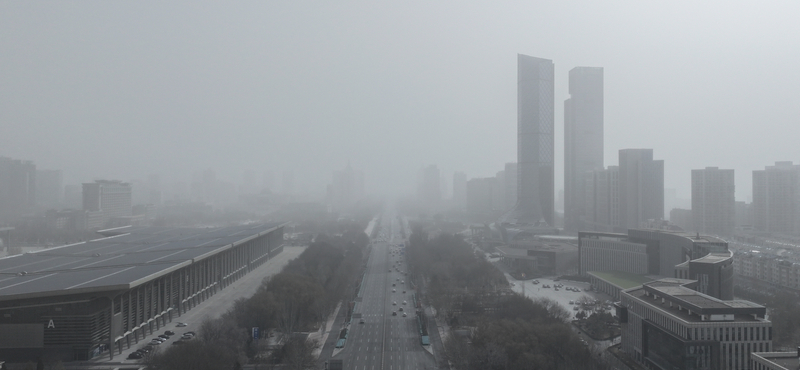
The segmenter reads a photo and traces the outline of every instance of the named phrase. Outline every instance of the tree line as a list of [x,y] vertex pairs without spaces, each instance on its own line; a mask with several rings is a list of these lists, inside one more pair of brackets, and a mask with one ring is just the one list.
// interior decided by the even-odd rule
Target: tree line
[[425,289],[425,295],[440,315],[451,324],[450,334],[445,340],[445,357],[454,369],[462,370],[585,369],[600,369],[605,368],[581,342],[568,323],[570,313],[557,302],[547,299],[533,300],[510,291],[505,276],[478,253],[460,235],[444,234],[431,238],[420,227],[414,227],[407,248],[408,261],[413,277]]
[[[363,232],[364,227],[355,223],[347,224],[342,234],[334,236],[321,235],[297,258],[289,262],[280,273],[264,280],[254,296],[235,301],[233,307],[219,318],[204,321],[200,327],[197,340],[188,341],[182,345],[168,347],[150,354],[142,360],[151,370],[214,369],[236,369],[247,363],[283,364],[292,369],[304,369],[316,366],[312,351],[319,345],[305,340],[306,336],[295,333],[316,331],[324,324],[338,302],[350,293],[349,288],[355,284],[369,239]],[[252,327],[259,327],[263,338],[275,328],[282,340],[280,348],[268,350],[265,340],[254,340],[250,334]]]

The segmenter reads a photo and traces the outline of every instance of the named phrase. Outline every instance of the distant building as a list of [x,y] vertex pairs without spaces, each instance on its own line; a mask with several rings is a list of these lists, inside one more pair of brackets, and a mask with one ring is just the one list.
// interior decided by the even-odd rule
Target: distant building
[[608,166],[608,168],[591,171],[584,174],[584,184],[583,188],[585,192],[583,199],[586,204],[580,209],[584,212],[582,218],[582,226],[584,230],[603,231],[607,231],[622,230],[619,219],[620,215],[619,188],[619,166]]
[[734,229],[735,221],[735,194],[734,169],[720,169],[716,167],[708,167],[700,170],[692,170],[692,203],[693,229],[685,229],[689,231],[694,231],[706,234],[723,235],[731,235]]
[[778,162],[773,166],[768,166],[763,170],[753,170],[753,214],[754,228],[759,231],[774,233],[781,233],[790,234],[800,232],[800,165],[795,165],[789,161],[784,162]]
[[650,282],[622,291],[617,313],[622,331],[621,349],[635,361],[649,369],[749,369],[751,352],[768,352],[772,350],[772,324],[766,318],[766,308],[753,302],[738,300],[721,300],[696,291],[694,280],[668,278]]
[[[618,271],[631,274],[692,279],[700,281],[696,286],[701,292],[723,300],[733,299],[733,254],[729,251],[727,242],[717,238],[708,236],[693,235],[683,232],[652,229],[630,229],[627,234],[594,232],[579,232],[579,274],[586,276],[591,272],[603,272]],[[613,296],[618,292],[605,292]]]
[[747,203],[743,201],[736,201],[735,204],[735,228],[741,230],[752,230],[753,228],[752,203]]
[[0,222],[11,222],[27,214],[32,213],[36,203],[36,165],[31,161],[17,160],[5,157],[0,157]]
[[465,173],[461,172],[455,172],[453,176],[453,199],[454,205],[458,208],[462,210],[466,207],[467,190],[467,177]]
[[653,149],[621,149],[619,153],[619,220],[620,226],[627,229],[640,227],[643,222],[649,220],[659,220],[664,218],[664,160],[653,160]]
[[496,178],[491,177],[489,178],[475,178],[467,181],[466,188],[466,210],[468,213],[485,215],[491,215],[494,209],[493,202],[494,189],[496,185]]
[[353,170],[349,163],[344,170],[334,172],[332,176],[332,181],[329,187],[329,200],[334,209],[341,210],[347,209],[353,205],[364,197],[364,177],[361,171]]
[[603,67],[576,67],[569,71],[569,88],[570,98],[564,102],[564,148],[565,152],[564,183],[564,217],[565,229],[572,231],[578,231],[583,228],[580,221],[585,212],[583,208],[586,204],[584,186],[585,174],[590,171],[603,169],[604,163],[604,94]]
[[517,202],[518,182],[518,168],[517,163],[506,163],[504,171],[505,171],[505,207],[504,207],[506,211],[514,209]]
[[492,201],[492,205],[493,211],[500,213],[507,211],[505,207],[506,189],[506,176],[505,171],[498,171],[495,176],[495,180],[493,188]]
[[62,205],[64,189],[63,184],[63,178],[62,171],[58,170],[36,170],[36,192],[37,204],[46,208],[58,208]]
[[670,222],[686,231],[690,231],[697,230],[694,226],[694,218],[692,210],[688,209],[673,208],[670,212]]
[[131,184],[119,181],[98,180],[93,183],[83,183],[83,210],[88,212],[87,219],[87,229],[94,229],[103,227],[113,219],[116,219],[118,223],[121,218],[132,216],[132,193]]
[[420,170],[418,182],[417,194],[419,202],[430,211],[436,210],[442,201],[440,171],[436,165],[430,165]]
[[505,222],[520,224],[551,226],[555,225],[554,218],[554,73],[553,61],[549,60],[518,54],[518,135],[517,152],[518,178],[517,201],[515,209],[504,218]]
[[559,242],[531,240],[524,240],[522,241],[513,241],[509,245],[496,247],[501,257],[501,261],[514,272],[520,272],[530,276],[549,276],[571,274],[577,269],[578,253],[577,247],[571,244]]

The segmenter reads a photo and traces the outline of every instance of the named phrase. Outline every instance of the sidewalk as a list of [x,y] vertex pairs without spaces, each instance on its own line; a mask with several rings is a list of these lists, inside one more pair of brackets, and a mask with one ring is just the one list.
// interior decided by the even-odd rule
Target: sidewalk
[[[312,353],[315,358],[319,358],[323,348],[325,344],[333,326],[338,314],[339,310],[341,306],[341,302],[337,304],[337,305],[333,313],[329,317],[324,327],[321,327],[319,331],[309,334],[307,340],[315,340],[319,345]],[[337,334],[338,336],[338,329]]]

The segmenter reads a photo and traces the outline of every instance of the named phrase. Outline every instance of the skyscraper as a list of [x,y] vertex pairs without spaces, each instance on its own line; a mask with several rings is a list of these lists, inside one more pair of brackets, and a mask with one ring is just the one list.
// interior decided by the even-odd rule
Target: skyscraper
[[708,167],[704,169],[692,170],[692,225],[694,229],[689,231],[695,231],[705,234],[728,235],[732,234],[735,223],[735,200],[734,169],[720,169],[716,167]]
[[97,180],[93,183],[84,183],[82,190],[83,210],[88,212],[87,220],[87,228],[92,229],[102,227],[113,218],[129,217],[132,213],[132,188],[130,184],[119,181]]
[[32,161],[18,160],[5,157],[0,157],[0,222],[9,222],[31,212],[36,203],[36,166]]
[[663,219],[664,215],[664,160],[653,160],[653,149],[621,149],[619,153],[619,225],[625,229],[640,228],[642,222],[650,219],[657,220]]
[[548,226],[554,226],[554,66],[551,60],[544,59],[518,54],[518,176],[517,203],[514,211],[506,217],[506,221],[521,224]]
[[569,71],[569,88],[570,98],[564,102],[564,130],[565,158],[564,185],[564,208],[565,228],[574,232],[584,227],[581,223],[581,216],[585,214],[586,201],[583,186],[586,173],[590,171],[603,169],[604,163],[603,153],[604,149],[604,106],[603,83],[603,67],[576,67]]
[[466,204],[467,180],[467,175],[463,172],[455,172],[453,176],[453,200],[454,204],[458,209],[463,210]]

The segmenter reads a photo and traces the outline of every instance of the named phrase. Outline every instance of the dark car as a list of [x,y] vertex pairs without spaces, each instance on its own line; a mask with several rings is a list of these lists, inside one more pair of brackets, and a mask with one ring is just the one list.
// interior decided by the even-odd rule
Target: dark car
[[169,335],[161,334],[163,335],[160,335],[157,337],[167,340],[171,337]]
[[175,335],[175,332],[173,331],[168,330],[164,332],[164,335],[166,335],[170,336]]
[[395,316],[397,316],[397,312],[395,311],[393,311],[392,315]]
[[129,359],[140,359],[143,357],[143,353],[139,352],[132,352],[126,357]]

